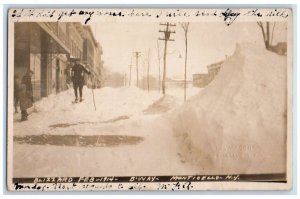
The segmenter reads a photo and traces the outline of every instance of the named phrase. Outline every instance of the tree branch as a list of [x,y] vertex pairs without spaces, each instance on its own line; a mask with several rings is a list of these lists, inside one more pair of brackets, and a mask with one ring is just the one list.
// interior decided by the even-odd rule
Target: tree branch
[[276,23],[275,21],[272,29],[272,32],[270,44],[271,46],[273,39],[274,30]]
[[267,48],[266,37],[263,24],[261,23],[263,22],[257,22],[257,23],[260,28],[262,32],[264,43],[266,48]]

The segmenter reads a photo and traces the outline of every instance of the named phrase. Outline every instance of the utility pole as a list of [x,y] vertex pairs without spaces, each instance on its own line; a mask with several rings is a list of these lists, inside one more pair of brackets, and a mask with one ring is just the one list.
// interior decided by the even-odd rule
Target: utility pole
[[165,41],[164,58],[164,67],[163,74],[162,91],[164,95],[165,93],[165,89],[166,73],[166,62],[167,46],[167,42],[170,41],[175,41],[174,39],[170,39],[170,37],[171,33],[175,33],[175,31],[171,31],[170,28],[170,27],[174,26],[173,27],[177,26],[174,24],[172,24],[168,22],[166,23],[160,23],[161,26],[166,26],[166,29],[164,30],[159,30],[159,32],[163,32],[164,34],[164,38],[159,38],[159,40],[163,40]]
[[125,73],[125,87],[127,87],[127,83],[128,79],[127,73]]
[[183,29],[185,33],[185,63],[184,78],[185,79],[184,84],[184,101],[186,101],[186,86],[187,88],[186,84],[187,68],[187,51],[188,53],[187,46],[188,44],[187,43],[188,39],[187,41],[187,35],[189,26],[189,22],[185,22],[187,23],[182,23],[180,24]]
[[149,75],[150,69],[150,60],[151,52],[150,47],[147,54],[147,67],[148,65],[147,72],[147,83],[148,93],[150,89]]
[[130,69],[129,74],[129,86],[131,86],[131,82],[132,70],[132,65],[133,67],[132,62],[132,55],[131,57],[131,61],[129,67],[129,71]]
[[159,74],[158,81],[158,90],[160,94],[161,83],[159,82],[161,82],[160,75],[160,57],[161,59],[160,54],[160,52],[159,43],[157,39],[157,43],[158,57],[158,63],[159,61],[158,66],[158,70]]
[[129,74],[129,86],[131,86],[131,74],[132,68],[132,64],[129,65],[129,71],[130,69]]
[[139,54],[142,52],[132,52],[135,54],[136,60],[136,67],[137,81],[137,88],[138,86],[138,80],[139,82],[138,73],[138,59],[141,55]]
[[143,62],[143,68],[142,79],[143,83],[142,81],[142,87],[144,91],[145,88],[145,74],[144,76],[145,72],[145,59]]

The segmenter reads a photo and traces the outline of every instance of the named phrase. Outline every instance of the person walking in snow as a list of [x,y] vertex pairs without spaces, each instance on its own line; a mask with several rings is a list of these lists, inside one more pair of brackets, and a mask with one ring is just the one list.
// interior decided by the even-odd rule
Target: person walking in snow
[[25,73],[27,74],[22,78],[21,85],[19,85],[18,91],[18,95],[20,103],[21,115],[21,121],[25,121],[29,118],[28,117],[27,109],[33,106],[33,91],[32,87],[31,78],[33,74],[33,71],[29,70]]
[[84,83],[84,73],[90,74],[90,71],[85,68],[84,66],[79,63],[79,59],[77,59],[76,58],[75,63],[71,69],[71,76],[73,84],[74,91],[75,97],[75,101],[77,104],[78,100],[78,91],[79,89],[80,103],[83,100],[82,95],[82,91]]
[[18,113],[19,95],[20,89],[20,79],[18,75],[15,75],[14,78],[14,103],[15,113]]
[[33,101],[33,88],[31,78],[33,74],[34,74],[32,70],[28,70],[25,75],[24,77],[23,75],[22,82],[20,82],[26,86],[26,90],[28,94],[28,96],[31,100],[33,104],[34,99]]

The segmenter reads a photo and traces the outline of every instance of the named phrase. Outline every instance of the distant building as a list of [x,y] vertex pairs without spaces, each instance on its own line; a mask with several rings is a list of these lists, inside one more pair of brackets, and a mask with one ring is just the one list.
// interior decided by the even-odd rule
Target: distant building
[[[184,79],[172,78],[166,78],[166,80],[165,84],[166,88],[184,88],[185,84],[185,80]],[[186,80],[186,84],[188,88],[192,83],[192,81],[190,80]]]
[[97,83],[96,81],[97,87],[101,87],[104,86],[104,77],[103,79],[104,73],[103,71],[104,63],[102,59],[102,53],[103,55],[102,47],[99,42],[97,42],[95,50],[95,52],[97,56],[95,56],[95,71],[97,74]]
[[193,74],[193,86],[199,87],[202,88],[206,86],[207,86],[210,81],[210,79],[208,73],[204,73],[200,74]]
[[193,86],[196,86],[202,88],[206,86],[212,81],[214,80],[214,79],[221,69],[223,65],[224,61],[221,61],[216,63],[208,65],[207,67],[208,71],[208,73],[205,73],[193,74]]

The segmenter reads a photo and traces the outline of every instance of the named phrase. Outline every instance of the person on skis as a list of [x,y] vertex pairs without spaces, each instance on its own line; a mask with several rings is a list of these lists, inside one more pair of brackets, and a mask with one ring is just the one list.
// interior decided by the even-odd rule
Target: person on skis
[[[84,83],[84,73],[91,74],[91,72],[87,69],[81,64],[80,65],[79,59],[75,59],[75,63],[71,69],[71,76],[73,84],[74,92],[75,96],[75,100],[76,104],[79,100],[80,102],[83,100],[82,95],[82,91]],[[78,91],[79,89],[79,93],[80,99],[78,99]]]

